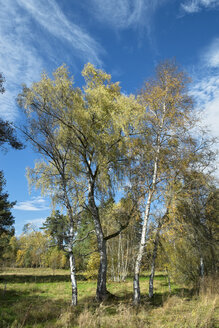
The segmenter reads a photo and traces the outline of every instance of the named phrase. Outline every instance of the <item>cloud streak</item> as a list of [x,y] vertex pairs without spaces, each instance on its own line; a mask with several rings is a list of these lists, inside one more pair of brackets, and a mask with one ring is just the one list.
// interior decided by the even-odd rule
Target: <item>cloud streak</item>
[[[196,102],[196,106],[198,110],[201,110],[201,125],[205,128],[207,128],[211,136],[215,137],[219,140],[219,78],[219,39],[215,38],[204,50],[201,54],[200,59],[197,65],[197,70],[195,74],[193,74],[193,85],[191,89],[191,94],[194,98]],[[219,179],[219,166],[214,174]],[[215,145],[213,150],[217,150],[217,145]],[[218,158],[215,166],[219,165]]]
[[42,66],[42,62],[37,53],[36,49],[30,47],[30,32],[28,27],[30,23],[28,17],[23,17],[22,12],[16,2],[12,0],[1,2],[0,21],[0,68],[6,79],[5,87],[6,91],[0,98],[1,117],[10,120],[15,120],[17,117],[17,111],[15,101],[18,89],[22,82],[29,83],[33,77],[38,77]]
[[218,128],[219,124],[219,75],[208,75],[210,76],[205,76],[205,78],[199,81],[197,81],[193,87],[191,92],[195,99],[197,103],[197,107],[202,109],[202,116],[203,124],[208,128],[212,135],[219,138],[219,132]]
[[215,8],[219,6],[219,0],[188,0],[181,4],[181,6],[182,10],[188,14],[196,13],[202,10],[203,9],[210,9]]
[[198,108],[202,109],[203,119],[205,126],[207,126],[212,135],[219,138],[219,80],[219,39],[215,38],[210,44],[201,55],[200,60],[198,64],[199,69],[194,78],[193,88],[191,92],[195,99],[197,104]]
[[131,28],[146,27],[149,34],[150,34],[151,26],[153,15],[157,8],[161,6],[165,2],[168,0],[156,0],[152,1],[148,0],[104,0],[106,1],[98,0],[90,0],[89,3],[91,3],[92,12],[96,19],[102,23],[107,24],[116,29],[124,29]]
[[90,61],[95,64],[101,65],[100,55],[105,52],[100,45],[85,31],[79,26],[68,20],[62,11],[54,0],[43,1],[23,0],[8,0],[6,1],[1,1],[0,20],[0,70],[4,75],[6,79],[5,87],[6,91],[4,95],[0,95],[0,117],[14,122],[19,117],[15,100],[18,92],[20,91],[22,83],[30,84],[32,82],[38,80],[43,69],[54,69],[58,65],[69,59],[69,53],[71,53],[71,63],[78,59],[83,62]]
[[34,226],[35,227],[42,227],[43,224],[46,220],[46,218],[36,218],[38,219],[26,220],[25,221],[25,222],[30,224]]
[[205,65],[211,68],[219,68],[219,38],[215,38],[208,48],[206,50],[203,56],[202,60],[204,61]]
[[40,0],[37,1],[33,0],[18,0],[18,2],[28,13],[32,15],[33,19],[37,21],[45,30],[60,40],[68,42],[71,46],[76,52],[78,56],[82,56],[84,59],[100,65],[101,61],[99,57],[100,53],[104,51],[102,48],[88,33],[84,31],[77,25],[69,21],[64,14],[60,8],[54,0],[46,0],[48,1]]
[[20,202],[18,202],[13,208],[14,210],[31,211],[44,211],[50,209],[46,204],[46,202],[43,198],[39,197],[35,197],[31,200]]

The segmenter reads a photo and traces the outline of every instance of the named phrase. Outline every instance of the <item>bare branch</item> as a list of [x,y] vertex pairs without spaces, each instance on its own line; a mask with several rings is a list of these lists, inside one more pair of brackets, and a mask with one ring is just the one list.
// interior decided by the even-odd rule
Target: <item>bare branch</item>
[[73,244],[77,243],[75,242],[80,242],[86,239],[90,234],[95,232],[95,230],[92,230],[90,231],[86,234],[87,235],[82,238],[74,240]]

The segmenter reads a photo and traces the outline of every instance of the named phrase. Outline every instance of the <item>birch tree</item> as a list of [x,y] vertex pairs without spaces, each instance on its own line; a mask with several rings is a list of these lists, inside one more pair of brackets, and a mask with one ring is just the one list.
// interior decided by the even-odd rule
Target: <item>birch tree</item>
[[134,292],[134,304],[137,305],[140,301],[140,293],[139,276],[143,254],[145,250],[146,244],[147,228],[150,215],[151,206],[156,197],[156,202],[164,203],[165,193],[166,187],[175,174],[176,169],[188,167],[192,156],[193,151],[196,145],[196,141],[190,136],[190,130],[193,126],[194,120],[192,113],[193,106],[192,99],[188,96],[187,87],[189,80],[183,72],[179,71],[176,65],[170,62],[164,62],[157,67],[155,78],[146,82],[139,96],[139,100],[144,109],[138,130],[142,133],[141,147],[138,154],[138,161],[136,167],[136,171],[138,175],[137,181],[141,181],[139,185],[145,193],[145,203],[141,238],[135,264],[134,280],[133,284]]
[[[77,290],[76,275],[75,260],[73,252],[73,245],[75,233],[74,230],[79,210],[78,203],[78,193],[75,182],[76,177],[73,169],[69,167],[70,149],[69,144],[63,140],[62,134],[62,130],[56,119],[50,115],[47,106],[50,106],[49,102],[50,96],[47,89],[47,85],[45,75],[41,83],[31,90],[24,86],[23,93],[19,95],[18,100],[19,104],[23,108],[26,115],[26,125],[22,130],[27,139],[32,145],[35,151],[42,156],[40,160],[36,161],[34,169],[28,168],[28,175],[29,183],[37,188],[41,189],[42,194],[49,194],[55,204],[59,204],[64,206],[67,212],[69,223],[67,242],[67,250],[69,255],[72,290],[72,305],[77,305]],[[61,86],[56,84],[56,93],[60,92]],[[31,100],[35,96],[35,101]]]
[[[23,97],[24,101],[23,106],[29,111],[38,113],[40,119],[45,116],[47,120],[52,120],[55,128],[52,138],[57,142],[57,131],[60,139],[68,153],[58,165],[66,172],[67,167],[80,195],[80,204],[91,213],[95,228],[100,259],[96,297],[101,302],[107,295],[106,283],[107,263],[106,242],[120,233],[129,223],[119,225],[117,230],[109,235],[104,235],[101,220],[99,210],[99,198],[103,199],[113,195],[116,184],[121,180],[125,173],[126,154],[128,153],[127,146],[125,139],[128,127],[134,115],[134,110],[137,105],[134,96],[128,97],[121,93],[119,83],[113,83],[109,74],[97,69],[92,64],[87,64],[82,72],[85,82],[83,89],[75,88],[67,70],[64,66],[57,69],[52,80],[44,73],[40,82],[33,84],[31,88],[24,88]],[[68,198],[66,175],[62,175],[62,184],[67,208],[70,208]],[[55,166],[57,163],[56,157],[60,154],[59,145],[57,144],[54,160]]]
[[[132,274],[133,270],[133,265],[135,253],[135,247],[137,243],[137,234],[136,230],[139,223],[139,218],[137,209],[136,207],[135,211],[129,221],[129,226],[120,234],[115,238],[108,241],[107,246],[107,255],[109,259],[108,267],[111,280],[116,281],[124,281],[128,274]],[[117,229],[119,224],[125,224],[127,220],[127,216],[129,216],[132,210],[133,206],[133,200],[129,199],[122,198],[118,203],[112,202],[114,201],[109,201],[100,211],[101,216],[105,218],[103,225],[104,234],[108,235],[112,233]]]

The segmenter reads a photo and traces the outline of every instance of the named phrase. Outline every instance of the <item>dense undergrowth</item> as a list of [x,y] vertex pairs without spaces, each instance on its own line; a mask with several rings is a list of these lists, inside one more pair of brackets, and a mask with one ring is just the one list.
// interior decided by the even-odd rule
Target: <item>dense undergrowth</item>
[[96,281],[84,281],[79,275],[78,287],[79,301],[77,308],[70,307],[71,291],[68,272],[63,270],[51,271],[53,270],[21,269],[11,269],[0,272],[0,328],[32,327],[37,328],[79,327],[84,328],[90,327],[109,328],[131,327],[142,328],[215,328],[219,326],[219,310],[218,281],[215,277],[201,282],[201,287],[199,293],[189,288],[172,284],[172,293],[169,293],[167,280],[165,274],[157,273],[155,280],[155,294],[153,299],[149,300],[147,296],[148,282],[147,274],[141,278],[142,301],[140,307],[132,307],[132,280],[128,278],[126,282],[118,283],[108,283],[108,290],[116,296],[99,305],[95,300]]

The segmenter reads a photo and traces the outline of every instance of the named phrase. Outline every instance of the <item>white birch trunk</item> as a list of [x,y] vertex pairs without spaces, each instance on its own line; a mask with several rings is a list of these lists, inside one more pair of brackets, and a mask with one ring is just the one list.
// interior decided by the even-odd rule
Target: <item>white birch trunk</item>
[[154,166],[152,182],[151,188],[149,189],[145,212],[143,225],[140,244],[135,265],[134,275],[133,288],[133,304],[137,306],[140,302],[140,288],[139,277],[141,264],[144,250],[146,243],[146,237],[148,222],[149,221],[150,209],[151,204],[153,195],[155,191],[157,182],[158,166],[159,158],[160,154],[161,140],[161,132],[163,128],[164,119],[166,110],[165,102],[163,108],[163,113],[160,126],[159,127],[159,131],[157,137],[156,146],[157,146],[155,159],[154,162]]
[[68,241],[68,251],[69,255],[70,271],[71,282],[72,290],[72,300],[71,304],[72,306],[76,306],[77,304],[77,288],[76,271],[75,260],[73,252],[74,229],[74,219],[72,211],[72,207],[69,200],[66,188],[66,185],[64,181],[64,185],[65,201],[67,210],[69,218],[70,224],[70,229]]
[[204,261],[202,255],[200,258],[200,275],[202,279],[204,276]]
[[77,304],[77,288],[76,273],[75,260],[72,252],[69,253],[70,269],[71,280],[72,292],[72,303],[71,301],[72,306],[76,306]]
[[117,279],[118,283],[120,281],[121,267],[121,255],[120,257],[121,253],[121,235],[120,233],[118,243],[117,258]]
[[140,245],[135,264],[134,276],[133,287],[133,301],[134,305],[138,305],[140,302],[140,289],[139,278],[141,263],[145,246],[146,244],[146,236],[148,223],[150,211],[150,207],[153,193],[151,192],[153,191],[149,191],[145,214],[142,231]]
[[77,304],[77,289],[76,272],[75,259],[73,253],[73,227],[72,222],[70,222],[71,226],[70,227],[70,231],[68,248],[69,258],[70,268],[70,272],[72,291],[72,299],[71,304],[72,306],[76,306]]

